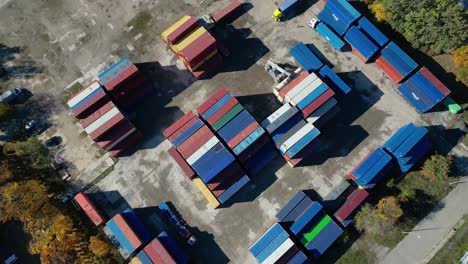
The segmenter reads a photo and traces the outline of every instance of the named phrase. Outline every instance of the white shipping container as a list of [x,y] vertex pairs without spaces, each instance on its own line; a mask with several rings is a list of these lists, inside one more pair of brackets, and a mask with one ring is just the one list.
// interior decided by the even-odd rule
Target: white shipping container
[[283,256],[290,248],[294,246],[294,242],[289,238],[280,245],[275,251],[262,262],[262,264],[273,264]]
[[315,90],[322,84],[323,84],[323,81],[319,79],[316,79],[315,81],[310,84],[305,88],[298,94],[295,97],[291,98],[290,103],[295,106],[298,103]]
[[72,98],[67,102],[68,106],[71,108],[75,106],[92,93],[101,87],[99,83],[98,82],[94,82],[88,87],[84,90],[79,93],[79,94]]
[[109,146],[104,149],[106,150],[110,150],[125,139],[126,138],[132,134],[136,131],[136,128],[134,127],[132,128],[126,133],[113,143]]
[[306,135],[308,133],[314,129],[314,127],[312,123],[308,123],[298,131],[288,139],[280,146],[280,150],[281,150],[283,154],[290,148]]
[[191,165],[192,165],[205,154],[211,149],[218,143],[219,143],[219,139],[215,136],[212,137],[212,138],[207,141],[204,145],[197,150],[187,159],[187,163]]
[[235,183],[225,191],[218,197],[218,200],[222,203],[226,202],[230,197],[231,197],[245,185],[250,181],[250,178],[246,175],[244,175],[240,180]]
[[306,87],[310,84],[318,79],[317,75],[313,73],[310,74],[310,75],[303,80],[291,90],[287,93],[284,99],[285,102],[287,103],[300,92]]
[[121,113],[120,112],[118,109],[119,108],[114,107],[92,123],[87,127],[86,126],[85,130],[89,135],[108,121],[117,115]]
[[273,114],[272,114],[265,119],[261,124],[264,128],[271,124],[272,123],[279,117],[289,110],[291,107],[290,105],[286,104],[277,109]]
[[334,98],[330,98],[328,101],[321,106],[306,119],[308,123],[314,124],[313,123],[320,119],[320,117],[324,115],[325,114],[337,104],[337,100]]

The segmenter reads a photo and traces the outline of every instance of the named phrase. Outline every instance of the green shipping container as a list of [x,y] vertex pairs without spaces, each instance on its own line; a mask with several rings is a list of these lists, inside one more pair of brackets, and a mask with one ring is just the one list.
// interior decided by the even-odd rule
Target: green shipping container
[[314,227],[308,233],[304,234],[303,238],[299,241],[304,245],[306,245],[307,244],[315,238],[331,220],[330,216],[326,215],[327,216],[324,216],[320,222]]
[[212,126],[215,131],[217,131],[223,127],[225,125],[238,114],[243,110],[243,107],[239,104],[237,104],[214,124]]

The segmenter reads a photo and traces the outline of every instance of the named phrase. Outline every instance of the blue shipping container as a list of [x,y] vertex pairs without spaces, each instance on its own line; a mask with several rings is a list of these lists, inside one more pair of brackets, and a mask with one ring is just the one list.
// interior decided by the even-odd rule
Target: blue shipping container
[[191,136],[197,131],[204,125],[203,121],[199,120],[198,120],[188,128],[176,138],[171,142],[176,148]]
[[151,233],[149,231],[140,219],[134,212],[131,208],[125,210],[122,214],[122,215],[130,226],[131,226],[134,231],[143,243],[148,242],[152,237]]
[[289,235],[286,231],[283,230],[278,236],[277,236],[266,246],[263,249],[256,257],[259,262],[260,263],[266,260],[277,248],[281,246],[281,244],[288,239]]
[[248,111],[244,110],[240,113],[230,121],[218,131],[219,136],[224,139],[225,142],[228,142],[241,132],[244,129],[252,123],[257,121],[255,121],[255,120]]
[[249,249],[253,256],[257,256],[271,241],[283,231],[284,231],[283,227],[278,223],[275,223],[252,245]]
[[297,132],[307,124],[304,120],[302,120],[299,122],[282,136],[282,137],[275,142],[276,147],[279,149],[282,144]]
[[362,55],[362,57],[368,61],[378,52],[379,48],[364,34],[355,26],[351,26],[348,30],[344,36],[345,40],[358,52]]
[[229,93],[228,93],[221,97],[219,101],[218,101],[206,111],[202,114],[200,115],[206,120],[207,120],[217,112],[233,98],[231,94]]
[[420,113],[424,113],[428,111],[431,107],[425,103],[422,99],[422,98],[417,96],[417,93],[421,94],[423,92],[418,89],[418,88],[411,85],[407,82],[404,83],[404,84],[399,87],[398,86],[398,91],[417,109]]
[[153,264],[153,263],[146,253],[142,250],[137,254],[138,261],[139,259],[142,264]]
[[351,93],[351,88],[334,72],[333,71],[329,66],[326,65],[320,69],[319,74],[321,78],[336,94],[341,95],[347,95],[350,91]]
[[417,156],[423,152],[425,153],[426,149],[428,149],[428,146],[430,146],[429,140],[427,136],[426,136],[416,144],[408,153],[408,154],[403,157],[397,158],[397,161],[399,165],[404,165],[414,160],[413,158],[416,156]]
[[385,152],[380,148],[378,148],[371,154],[367,157],[365,161],[364,161],[354,170],[353,175],[357,178],[365,177],[364,176],[381,158],[381,157],[385,155]]
[[404,173],[408,172],[421,158],[423,156],[430,150],[431,146],[431,144],[427,141],[428,142],[423,142],[423,144],[421,144],[421,148],[418,148],[417,153],[416,151],[413,155],[412,153],[412,158],[404,164],[399,164],[401,171]]
[[[318,17],[320,20],[324,21],[329,25],[340,35],[344,35],[346,31],[354,21],[358,19],[361,15],[348,1],[344,0],[345,1],[337,0],[327,1],[323,10]],[[323,20],[320,16],[324,11],[328,11],[328,14],[325,15]]]
[[423,140],[426,135],[427,137],[428,131],[425,127],[417,127],[415,131],[407,138],[393,154],[398,158],[405,157],[410,151],[419,141]]
[[218,200],[222,203],[224,203],[229,199],[238,191],[250,181],[250,179],[247,175],[243,175],[238,181],[232,185],[225,191],[219,196],[218,195]]
[[277,217],[278,221],[283,221],[284,218],[291,213],[291,212],[306,196],[306,194],[302,191],[298,191],[285,206],[276,214],[276,219]]
[[292,117],[271,134],[273,141],[277,142],[282,137],[292,128],[297,124],[305,119],[298,113]]
[[132,66],[133,64],[129,59],[128,61],[128,57],[125,57],[120,60],[98,75],[101,84],[105,85],[114,79],[118,76],[123,72]]
[[328,86],[324,83],[321,84],[321,85],[314,90],[296,105],[300,110],[302,110],[315,100],[321,95],[328,89]]
[[343,231],[334,221],[330,221],[315,238],[306,245],[306,247],[309,251],[315,258],[319,258],[336,240],[343,232]]
[[321,212],[323,208],[319,202],[314,202],[297,218],[293,224],[290,229],[292,233],[293,233],[297,235],[309,230],[305,230],[305,228],[310,221],[317,215]]
[[288,11],[301,1],[303,0],[286,0],[277,8],[283,13],[284,13]]
[[[344,34],[348,28],[348,27],[349,26],[342,22],[342,20],[339,16],[339,15],[335,13],[329,8],[325,7],[318,15],[318,19],[322,22],[319,24],[325,23],[326,25],[340,36],[344,35]],[[329,36],[328,33],[327,36]]]
[[398,46],[394,42],[390,42],[383,50],[382,48],[381,54],[387,62],[401,74],[404,79],[413,71],[418,67],[418,64]]
[[433,102],[438,103],[443,100],[446,96],[429,80],[419,71],[413,75],[410,79],[413,83],[419,87]]
[[312,263],[302,251],[300,251],[288,261],[287,264],[310,264]]
[[110,219],[106,224],[106,226],[110,232],[111,232],[115,239],[111,238],[112,243],[118,245],[116,246],[121,246],[122,249],[126,251],[127,255],[127,257],[135,251],[135,249],[130,242],[122,232],[113,219]]
[[188,263],[189,258],[188,257],[177,244],[175,240],[171,237],[164,231],[157,236],[160,241],[169,252],[177,261],[177,263]]
[[286,153],[289,157],[293,158],[294,157],[303,149],[307,146],[315,139],[320,135],[320,131],[316,128],[313,129],[313,130],[308,133],[301,139],[290,148]]
[[266,144],[244,164],[245,168],[246,168],[249,175],[251,176],[255,175],[259,172],[274,158],[278,155],[278,153],[274,147],[273,144],[267,143],[269,144]]
[[288,120],[300,111],[295,107],[292,107],[289,109],[282,115],[272,123],[267,126],[266,127],[265,129],[270,133],[274,132],[277,129],[281,126]]
[[319,23],[315,28],[318,33],[329,42],[330,45],[335,49],[339,51],[341,51],[345,46],[345,44],[343,40],[335,33],[324,23]]
[[391,153],[393,153],[413,132],[416,128],[416,126],[412,123],[407,124],[409,125],[404,126],[401,128],[390,137],[383,146],[383,147]]
[[368,170],[364,176],[360,177],[359,178],[360,182],[365,185],[372,182],[377,183],[377,180],[380,180],[392,166],[392,159],[388,154],[384,153],[384,155]]
[[285,222],[292,222],[296,220],[313,202],[313,200],[308,197],[306,197],[301,201],[300,201],[298,205],[282,220]]
[[72,107],[69,108],[72,110],[74,110],[80,106],[85,102],[94,96],[98,93],[102,91],[104,91],[102,87],[101,87],[97,89],[84,98]]
[[315,71],[319,69],[324,64],[315,55],[304,43],[300,42],[290,50],[290,53],[296,60],[306,71],[310,73]]
[[218,143],[204,155],[193,164],[192,166],[195,171],[205,183],[209,182],[220,172],[235,160],[232,154],[223,146],[221,142]]
[[374,43],[378,45],[379,47],[383,47],[388,43],[389,39],[373,24],[365,17],[363,16],[360,20],[359,18],[358,24],[357,24],[361,31],[367,35],[370,39],[374,41]]
[[264,134],[266,133],[262,127],[259,127],[246,138],[233,148],[233,152],[237,155],[239,155],[241,153]]

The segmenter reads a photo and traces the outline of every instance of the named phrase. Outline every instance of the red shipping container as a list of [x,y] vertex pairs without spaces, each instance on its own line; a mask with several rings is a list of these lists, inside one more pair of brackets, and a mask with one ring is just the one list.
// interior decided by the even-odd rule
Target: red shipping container
[[283,99],[287,93],[295,87],[303,80],[310,75],[309,74],[307,71],[303,71],[291,81],[279,92],[279,96]]
[[71,110],[72,113],[75,117],[80,118],[85,118],[95,110],[99,108],[103,105],[110,101],[110,97],[105,93],[103,89],[101,89],[101,90],[88,99],[79,106],[73,110]]
[[168,251],[158,239],[159,238],[155,238],[144,248],[144,252],[146,253],[153,263],[170,264],[176,264],[176,261],[171,255]]
[[106,133],[116,126],[120,123],[128,119],[125,118],[121,112],[118,113],[88,135],[95,141],[96,141]]
[[351,48],[352,48],[352,52],[362,61],[365,63],[367,63],[368,60],[357,50],[353,47],[351,45],[350,43]]
[[121,214],[118,214],[113,217],[113,219],[115,223],[123,234],[135,249],[139,248],[142,244],[142,242],[134,231],[131,227],[126,221]]
[[255,121],[252,122],[252,123],[245,128],[237,135],[228,142],[228,146],[232,149],[245,139],[248,136],[256,130],[259,126],[259,124]]
[[214,71],[221,65],[222,61],[222,57],[218,53],[212,58],[204,63],[204,64],[194,71],[192,71],[192,75],[193,74],[195,78],[200,79],[207,75],[206,74],[210,73]]
[[181,55],[182,59],[183,59],[184,63],[187,67],[191,69],[194,68],[203,61],[205,60],[206,61],[208,56],[212,54],[213,54],[213,52],[217,51],[217,48],[216,43],[214,43],[199,53],[194,57],[192,58]]
[[374,150],[371,151],[362,159],[361,160],[346,176],[346,178],[351,180],[355,180],[357,179],[353,174],[356,169],[374,152]]
[[438,90],[442,92],[445,96],[447,96],[449,95],[451,91],[435,76],[425,67],[422,67],[420,71],[430,82],[436,86]]
[[315,111],[326,102],[331,98],[334,96],[334,92],[329,88],[321,95],[318,98],[308,105],[301,111],[304,117],[305,118],[306,118]]
[[213,95],[197,108],[198,113],[201,114],[205,113],[206,111],[218,101],[225,95],[230,92],[228,90],[228,89],[224,87],[222,87]]
[[112,91],[115,87],[128,78],[137,72],[139,71],[135,65],[131,65],[130,67],[121,73],[120,74],[110,81],[104,86],[107,91]]
[[227,7],[215,13],[212,17],[212,18],[215,23],[219,23],[220,22],[229,16],[240,8],[242,4],[239,0],[234,0],[234,1],[230,3]]
[[234,184],[242,178],[245,174],[243,171],[237,171],[234,173],[229,177],[228,177],[216,187],[216,189],[212,191],[213,194],[217,197],[218,197],[222,194]]
[[212,52],[216,47],[216,41],[212,35],[208,32],[206,32],[186,47],[181,51],[180,50],[180,55],[185,58],[186,62],[188,62],[191,66],[196,65],[196,63],[201,61],[201,54],[205,54],[205,56]]
[[376,59],[375,64],[378,66],[395,82],[398,83],[402,81],[403,80],[403,76],[394,68],[381,56],[380,56]]
[[356,189],[347,199],[342,207],[334,214],[335,218],[341,222],[342,222],[356,210],[365,200],[368,197],[369,193],[364,189]]
[[137,130],[129,136],[123,141],[118,144],[109,151],[110,153],[113,157],[117,157],[124,152],[139,143],[143,138],[143,136],[140,131]]
[[117,140],[121,140],[122,137],[130,132],[130,131],[135,130],[135,126],[129,121],[125,122],[123,122],[101,137],[97,142],[100,147],[104,149],[109,148],[107,147],[112,147],[112,145],[116,143]]
[[180,145],[176,148],[182,156],[186,159],[187,159],[213,137],[215,136],[206,125],[202,127],[185,141]]
[[163,135],[167,138],[178,130],[185,124],[191,120],[195,116],[193,112],[189,112],[176,121],[166,129],[163,131]]
[[172,142],[178,137],[182,134],[196,122],[200,120],[198,117],[194,117],[191,119],[178,130],[170,136],[167,139],[171,142]]
[[74,198],[75,201],[81,208],[96,226],[104,225],[103,224],[107,221],[106,220],[103,216],[96,208],[85,193],[79,192]]
[[171,147],[171,148],[167,150],[169,154],[175,161],[187,177],[192,178],[195,176],[195,173],[188,163],[186,162],[177,150],[173,147]]
[[214,114],[209,118],[208,118],[207,122],[212,125],[214,124],[222,117],[227,113],[236,105],[239,103],[237,99],[236,98],[232,98],[222,107]]
[[221,172],[212,180],[207,184],[207,187],[211,190],[216,190],[220,184],[240,171],[243,172],[238,162],[232,162],[230,165]]
[[95,121],[107,112],[115,107],[115,105],[110,101],[109,101],[100,108],[95,111],[95,112],[84,119],[82,119],[81,118],[80,123],[84,129],[85,128]]
[[187,35],[197,27],[198,27],[198,19],[194,17],[191,17],[181,25],[167,36],[167,41],[168,39],[169,44],[174,45]]
[[115,86],[114,87],[110,92],[111,94],[116,95],[123,93],[126,93],[138,91],[140,87],[144,85],[146,83],[146,79],[143,74],[139,71],[138,71],[127,77]]

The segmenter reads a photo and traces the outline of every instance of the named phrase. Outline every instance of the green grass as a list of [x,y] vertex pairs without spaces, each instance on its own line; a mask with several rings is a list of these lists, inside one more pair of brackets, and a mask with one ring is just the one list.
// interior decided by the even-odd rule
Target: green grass
[[129,27],[133,27],[133,28],[129,33],[132,37],[140,33],[144,32],[152,18],[151,13],[147,11],[143,11],[139,13],[134,17],[134,18],[127,23],[128,28]]
[[431,260],[428,264],[444,264],[458,263],[459,259],[464,255],[464,253],[468,251],[468,215],[465,215],[461,221],[457,224],[456,228],[456,232],[436,254]]
[[369,263],[367,255],[365,251],[361,250],[350,250],[339,259],[336,263],[339,264],[362,264]]
[[103,172],[91,182],[82,189],[82,192],[84,192],[95,185],[96,184],[102,180],[114,170],[114,165],[112,165]]

